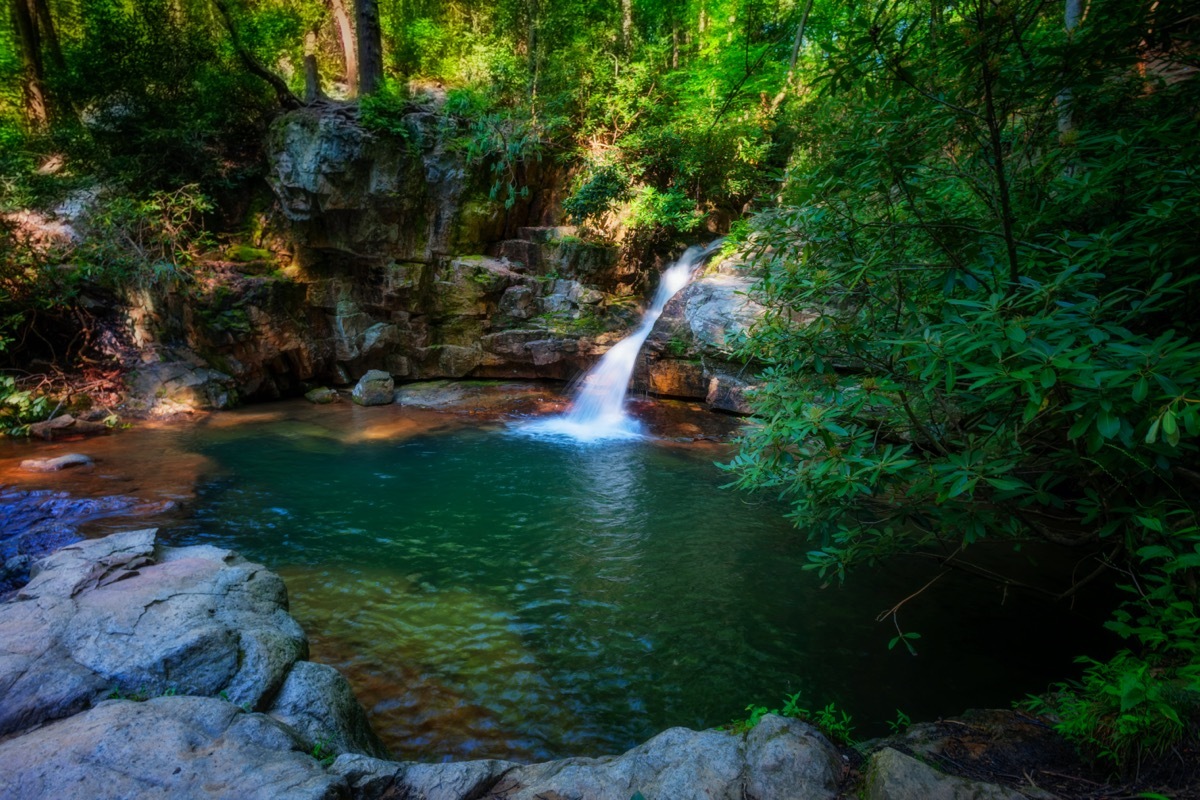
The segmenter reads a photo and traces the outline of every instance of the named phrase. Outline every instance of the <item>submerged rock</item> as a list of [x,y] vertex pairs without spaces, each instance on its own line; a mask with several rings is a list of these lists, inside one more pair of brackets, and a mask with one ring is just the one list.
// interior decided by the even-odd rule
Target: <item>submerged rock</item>
[[28,800],[126,800],[136,798],[275,800],[330,800],[347,797],[344,779],[326,773],[304,744],[284,726],[263,715],[247,713],[234,704],[217,699],[193,697],[162,697],[143,702],[117,700],[105,702],[87,711],[0,744],[0,797]]
[[23,471],[36,472],[50,472],[78,466],[93,466],[93,460],[84,454],[71,453],[52,458],[28,459],[21,462],[20,467]]
[[384,405],[393,403],[395,386],[392,376],[388,373],[381,370],[370,370],[358,381],[352,392],[352,399],[356,404],[366,406]]
[[310,390],[304,394],[304,398],[315,404],[328,404],[338,402],[340,398],[336,390],[326,387],[319,387]]
[[106,496],[95,498],[77,498],[63,492],[40,490],[11,490],[0,493],[0,598],[26,584],[33,561],[59,548],[80,541],[79,527],[89,521],[133,511],[139,504],[135,498],[120,496]]

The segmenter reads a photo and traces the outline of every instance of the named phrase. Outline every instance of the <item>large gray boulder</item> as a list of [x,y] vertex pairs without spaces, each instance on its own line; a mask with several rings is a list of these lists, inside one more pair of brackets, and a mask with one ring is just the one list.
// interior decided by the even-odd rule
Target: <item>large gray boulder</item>
[[154,696],[169,692],[210,696],[221,695],[239,705],[256,709],[275,694],[295,662],[307,656],[307,641],[301,628],[287,613],[286,588],[278,576],[227,551],[205,546],[175,549],[156,546],[154,529],[116,534],[67,546],[34,565],[30,582],[0,608],[0,736],[74,714],[109,695]]
[[362,376],[352,391],[352,399],[356,404],[365,406],[386,405],[394,402],[394,380],[389,373],[379,370],[371,370]]
[[236,798],[242,800],[335,800],[349,797],[344,778],[328,774],[306,748],[286,727],[261,714],[247,713],[237,706],[219,699],[191,697],[162,697],[139,703],[126,700],[107,701],[87,711],[0,743],[0,797],[27,800],[94,800]]
[[726,261],[714,273],[700,277],[683,289],[670,300],[648,339],[646,349],[646,368],[637,372],[638,389],[645,389],[656,395],[705,400],[711,408],[746,415],[751,409],[746,394],[756,388],[753,368],[740,361],[737,351],[746,334],[766,311],[753,295],[755,278],[734,262]]
[[334,667],[301,660],[293,666],[268,710],[269,714],[295,731],[310,751],[319,750],[328,754],[361,753],[385,759],[389,753],[370,725],[347,680]]
[[699,732],[682,728],[672,728],[620,756],[601,758],[576,758],[524,766],[502,761],[481,761],[446,764],[415,764],[388,762],[357,756],[340,756],[330,770],[346,779],[356,796],[367,800],[400,797],[428,800],[536,800],[547,798],[586,798],[590,800],[628,800],[639,793],[649,800],[668,798],[675,800],[818,800],[836,797],[843,766],[838,751],[815,729],[800,721],[769,715],[745,736],[712,730]]

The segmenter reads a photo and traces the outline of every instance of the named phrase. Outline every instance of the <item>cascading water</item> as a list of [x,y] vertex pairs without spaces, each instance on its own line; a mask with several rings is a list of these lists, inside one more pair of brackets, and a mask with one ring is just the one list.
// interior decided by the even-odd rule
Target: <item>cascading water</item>
[[698,267],[720,247],[721,239],[706,246],[694,246],[687,249],[679,259],[664,272],[652,303],[635,331],[612,347],[577,385],[570,408],[565,414],[528,425],[525,430],[529,432],[560,435],[587,442],[609,439],[627,439],[642,436],[640,423],[625,413],[625,396],[641,348],[671,297],[687,285]]

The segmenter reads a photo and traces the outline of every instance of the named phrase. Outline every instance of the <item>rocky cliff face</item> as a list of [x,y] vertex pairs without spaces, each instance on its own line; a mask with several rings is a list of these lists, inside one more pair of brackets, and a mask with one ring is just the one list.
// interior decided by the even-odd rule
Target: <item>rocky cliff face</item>
[[[399,380],[473,377],[570,379],[586,369],[636,322],[647,276],[619,261],[617,247],[578,240],[570,229],[545,225],[561,176],[535,168],[527,176],[530,197],[508,209],[488,199],[490,172],[452,147],[451,123],[435,109],[415,109],[403,118],[405,136],[368,132],[350,107],[295,111],[278,119],[270,131],[268,180],[277,202],[272,237],[278,264],[226,265],[213,284],[167,295],[146,291],[131,299],[131,326],[142,349],[159,352],[133,379],[139,410],[174,410],[176,406],[222,407],[244,399],[268,399],[297,394],[314,383],[348,384],[372,368],[386,370]],[[740,366],[733,363],[732,342],[754,311],[738,294],[750,281],[728,270],[698,282],[677,299],[662,323],[642,384],[653,394],[704,399],[717,408],[742,412]]]
[[641,366],[635,373],[635,389],[659,396],[702,399],[713,409],[741,414],[750,413],[747,393],[754,388],[754,368],[736,353],[747,332],[765,310],[754,298],[753,287],[755,279],[736,259],[727,259],[688,285],[669,302],[644,347]]

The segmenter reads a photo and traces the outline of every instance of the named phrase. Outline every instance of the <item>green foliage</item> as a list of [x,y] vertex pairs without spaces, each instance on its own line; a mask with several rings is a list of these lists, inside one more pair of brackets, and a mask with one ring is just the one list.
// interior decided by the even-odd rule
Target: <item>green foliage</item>
[[890,733],[893,736],[901,734],[912,724],[911,718],[901,710],[897,708],[895,720],[889,721],[887,723]]
[[[131,5],[102,0],[83,0],[72,28],[62,32],[68,71],[62,80],[63,89],[80,111],[81,126],[64,117],[54,132],[60,145],[93,170],[144,191],[147,186],[167,191],[198,181],[206,193],[223,191],[252,176],[271,102],[265,84],[239,67],[226,43],[224,32],[209,6],[197,3],[150,0]],[[273,27],[264,20],[256,36]],[[286,26],[271,35],[285,35]]]
[[21,389],[15,379],[8,375],[0,375],[0,434],[13,435],[23,434],[27,429],[29,424],[44,419],[52,412],[53,408],[50,398],[43,395],[36,395],[25,389]]
[[614,164],[598,166],[587,173],[585,178],[577,182],[575,189],[563,203],[563,210],[567,219],[583,224],[590,220],[596,219],[611,210],[616,203],[626,200],[629,195],[628,180]]
[[[917,551],[952,565],[983,538],[1068,540],[1088,548],[1094,563],[1126,571],[1134,597],[1114,622],[1139,640],[1139,654],[1090,668],[1071,708],[1118,761],[1129,757],[1132,741],[1162,742],[1142,712],[1170,720],[1157,700],[1177,697],[1177,676],[1196,662],[1192,651],[1156,663],[1149,655],[1156,637],[1197,641],[1194,609],[1200,554],[1194,490],[1200,428],[1200,331],[1197,327],[1194,231],[1200,228],[1199,142],[1187,131],[1200,105],[1200,82],[1162,83],[1128,68],[1147,35],[1139,8],[1112,0],[1097,8],[1072,42],[1064,42],[1061,21],[1037,3],[1014,0],[957,7],[935,20],[902,3],[857,7],[825,47],[824,93],[812,97],[778,209],[760,215],[744,246],[764,276],[760,289],[769,312],[749,337],[745,354],[766,364],[755,420],[730,467],[743,487],[776,490],[792,504],[792,519],[813,540],[809,568],[841,579],[854,567]],[[1143,683],[1144,704],[1123,709],[1138,719],[1107,727],[1107,685]],[[1072,85],[1071,131],[1061,137],[1063,83]],[[1170,29],[1180,10],[1174,7],[1158,20]],[[1190,701],[1173,706],[1185,728],[1188,710]],[[899,630],[892,647],[917,637]],[[1063,596],[1075,590],[1065,575]]]
[[203,214],[212,208],[210,201],[192,184],[173,191],[155,191],[143,197],[119,196],[103,198],[86,219],[86,237],[73,249],[72,260],[78,269],[77,277],[101,286],[112,287],[134,284],[144,285],[188,280],[191,276],[187,269],[193,262],[197,250],[212,243],[202,225]]
[[324,767],[330,766],[336,759],[337,753],[329,747],[331,737],[327,736],[317,738],[310,755]]
[[703,216],[696,212],[693,202],[683,193],[677,190],[660,191],[652,187],[644,187],[635,197],[631,206],[630,225],[635,228],[655,228],[677,233],[684,233],[697,230]]
[[381,87],[372,95],[362,98],[359,105],[360,121],[367,129],[397,137],[406,141],[413,138],[414,132],[405,118],[411,111],[411,103],[406,92],[393,81],[385,81]]
[[846,712],[837,708],[836,704],[831,703],[814,711],[799,706],[800,692],[786,696],[784,705],[780,708],[769,709],[765,706],[753,704],[746,706],[747,717],[730,723],[727,728],[731,733],[744,734],[755,727],[766,715],[771,714],[798,719],[808,722],[820,730],[834,742],[845,747],[853,747],[856,743],[853,734],[854,729],[852,717]]
[[1119,771],[1133,771],[1149,757],[1161,757],[1186,738],[1197,739],[1190,722],[1200,711],[1200,662],[1181,667],[1163,667],[1123,650],[1105,663],[1088,658],[1079,659],[1087,666],[1081,681],[1060,684],[1046,697],[1031,698],[1026,705],[1031,710],[1052,715],[1056,720],[1055,729],[1080,747],[1083,752]]

